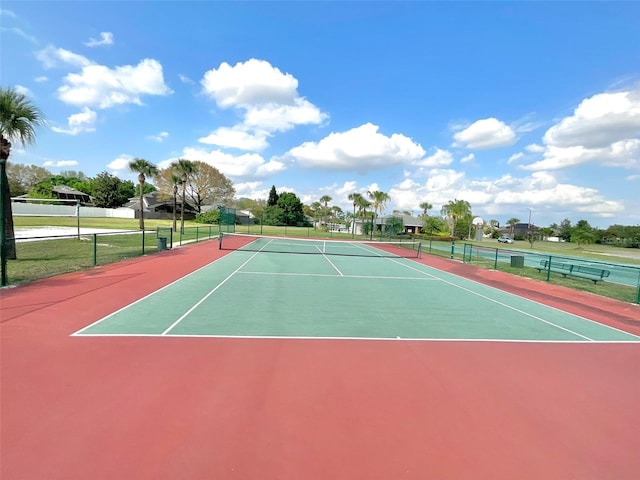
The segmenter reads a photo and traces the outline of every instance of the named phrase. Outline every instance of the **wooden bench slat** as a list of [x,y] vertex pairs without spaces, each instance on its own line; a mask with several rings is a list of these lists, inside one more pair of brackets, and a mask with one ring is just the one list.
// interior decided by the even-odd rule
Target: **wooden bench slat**
[[579,265],[561,262],[554,263],[547,260],[541,260],[540,265],[537,269],[538,271],[547,270],[561,274],[565,277],[569,275],[589,279],[596,283],[601,280],[602,280],[610,275],[610,271],[608,270],[586,265]]

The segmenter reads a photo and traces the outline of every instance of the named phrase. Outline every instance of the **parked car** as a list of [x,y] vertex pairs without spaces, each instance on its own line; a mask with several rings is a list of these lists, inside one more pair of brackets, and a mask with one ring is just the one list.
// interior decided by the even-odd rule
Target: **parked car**
[[513,244],[514,242],[514,241],[511,237],[507,236],[501,236],[498,238],[498,242],[501,243]]

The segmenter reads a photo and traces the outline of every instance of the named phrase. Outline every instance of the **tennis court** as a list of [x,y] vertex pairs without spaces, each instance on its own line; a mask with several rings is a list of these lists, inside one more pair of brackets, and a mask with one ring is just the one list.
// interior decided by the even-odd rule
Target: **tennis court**
[[99,480],[130,477],[139,480],[208,479],[322,480],[451,478],[532,479],[544,478],[635,479],[640,468],[637,452],[640,427],[640,318],[638,306],[419,253],[420,245],[321,241],[230,235],[219,241],[204,242],[0,291],[1,343],[0,477],[4,479]]
[[416,263],[408,258],[419,256],[419,244],[372,243],[286,239],[229,235],[221,246],[238,250],[80,331],[79,335],[129,335],[263,337],[442,340],[609,342],[638,342],[640,337]]

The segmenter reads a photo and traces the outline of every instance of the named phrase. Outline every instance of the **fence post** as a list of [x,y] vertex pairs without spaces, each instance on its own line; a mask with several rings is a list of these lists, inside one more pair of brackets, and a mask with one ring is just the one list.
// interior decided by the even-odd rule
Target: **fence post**
[[94,233],[93,236],[93,265],[94,267],[97,266],[97,234]]
[[550,281],[551,267],[552,255],[550,255],[548,261],[547,270],[547,274],[546,281]]
[[494,270],[497,270],[498,261],[499,253],[499,249],[496,248],[495,251],[494,268]]

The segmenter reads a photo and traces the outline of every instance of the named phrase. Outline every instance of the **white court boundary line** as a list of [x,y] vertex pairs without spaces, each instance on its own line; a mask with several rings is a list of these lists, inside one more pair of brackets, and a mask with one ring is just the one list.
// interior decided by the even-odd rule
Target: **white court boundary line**
[[[587,322],[636,338],[640,339],[640,336],[631,333],[599,322],[587,318],[540,302],[516,295],[510,292],[470,279],[463,277],[459,277],[467,281],[494,290],[518,299],[528,301]],[[439,280],[450,285],[468,292],[523,314],[530,317],[561,329],[587,339],[592,342],[601,342],[577,333],[539,317],[532,315],[517,308],[493,299],[484,295],[452,282],[440,277],[433,276]],[[387,259],[393,262],[403,265],[410,269],[421,272],[421,270],[401,262],[396,259]],[[437,269],[424,264],[418,264],[432,270],[441,271]],[[637,343],[632,341],[621,341],[624,343]],[[427,272],[423,272],[423,274],[434,276]],[[442,271],[448,275],[457,275]],[[617,341],[611,341],[611,343],[621,343]]]
[[347,274],[339,275],[331,274],[309,273],[281,272],[271,272],[249,271],[244,271],[238,272],[238,274],[269,275],[274,276],[289,276],[312,277],[326,277],[337,278],[341,277],[348,278],[377,279],[386,280],[384,279],[401,280],[411,280],[423,282],[426,281],[438,281],[440,280],[434,277],[429,278],[409,277],[382,276],[372,275],[345,275]]
[[244,262],[235,270],[220,282],[200,300],[194,305],[189,309],[165,330],[161,335],[165,335],[174,328],[192,312],[197,308],[209,297],[214,293],[221,287],[238,272],[241,268],[252,260],[259,252],[257,252]]
[[459,338],[427,338],[387,337],[341,337],[319,336],[249,335],[191,334],[148,334],[101,333],[97,334],[87,334],[79,335],[79,337],[127,337],[170,338],[208,338],[245,340],[243,339],[264,340],[308,340],[337,341],[381,341],[386,342],[390,341],[397,342],[437,342],[494,343],[567,344],[586,345],[609,344],[629,344],[638,345],[640,342],[629,340],[595,340],[591,341],[583,340],[565,340],[515,339]]
[[92,323],[75,332],[71,336],[79,335],[86,330],[98,324],[123,311],[161,292],[186,278],[199,272],[202,270],[207,268],[222,258],[218,258],[199,268],[179,278],[156,290],[123,307]]
[[[203,338],[235,338],[274,339],[365,340],[385,340],[457,342],[490,342],[523,343],[610,343],[614,344],[623,343],[637,344],[630,340],[595,340],[549,321],[497,300],[412,266],[404,262],[411,259],[400,257],[383,257],[388,260],[426,276],[429,278],[362,276],[344,275],[327,257],[323,255],[343,278],[356,278],[431,281],[440,281],[542,322],[587,340],[528,340],[498,339],[464,339],[415,338],[343,337],[270,336],[234,335],[192,335],[172,334],[168,333],[211,295],[236,274],[283,275],[329,277],[339,277],[335,275],[323,274],[309,274],[266,272],[240,272],[239,270],[252,260],[260,251],[253,254],[161,334],[90,334],[84,334],[83,332],[138,303],[170,287],[176,283],[212,265],[222,259],[217,259],[189,273],[94,322],[71,334],[70,336],[101,337],[166,337]],[[518,299],[532,302],[537,304],[614,331],[639,339],[639,336],[581,316],[532,300],[514,294],[464,277],[459,277],[465,280],[497,291]],[[440,272],[439,270],[424,264],[418,263],[422,267]],[[366,246],[356,245],[360,248],[370,251]],[[448,275],[457,276],[448,272],[442,272]]]

